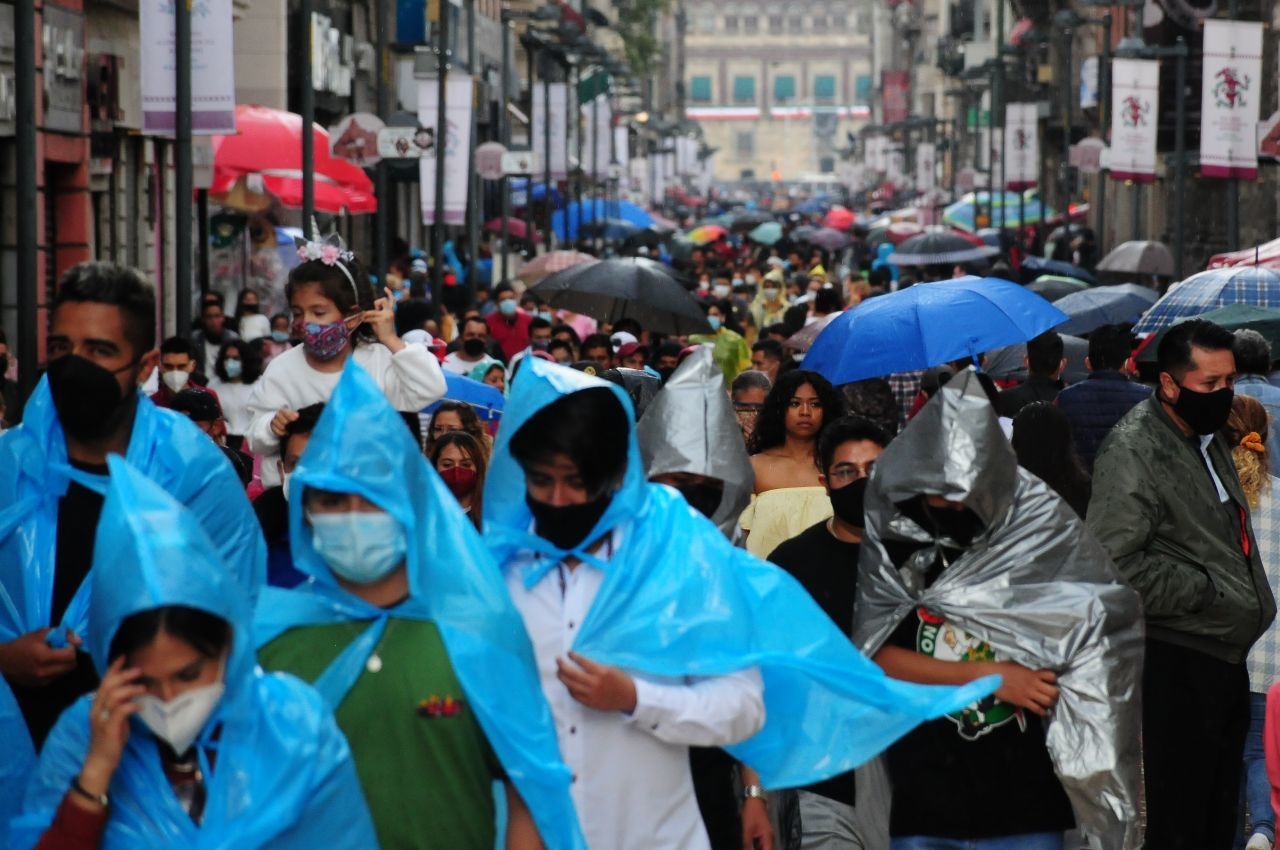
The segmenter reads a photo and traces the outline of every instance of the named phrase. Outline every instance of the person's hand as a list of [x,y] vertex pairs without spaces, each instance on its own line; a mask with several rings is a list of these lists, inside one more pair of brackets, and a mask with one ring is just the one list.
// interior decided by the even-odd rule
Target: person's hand
[[1057,703],[1059,692],[1056,682],[1056,674],[1050,670],[1032,670],[1013,662],[997,662],[991,666],[991,672],[1002,676],[1002,684],[995,694],[997,698],[1042,716]]
[[125,658],[122,654],[111,664],[98,687],[89,712],[90,734],[89,748],[79,778],[81,785],[92,794],[105,795],[118,766],[129,736],[128,717],[140,710],[135,698],[145,693],[145,687],[137,683],[141,671],[135,668],[125,668]]
[[742,835],[742,850],[774,850],[774,830],[769,817],[765,800],[755,797],[744,800],[741,811]]
[[50,629],[44,628],[23,635],[7,643],[0,644],[0,673],[22,686],[30,687],[43,686],[73,670],[76,665],[76,649],[80,644],[80,639],[72,633],[68,634],[70,646],[55,650],[47,644],[46,639]]
[[285,408],[281,408],[276,413],[271,422],[271,431],[278,438],[283,439],[286,435],[288,425],[298,419],[300,415],[298,412]]
[[619,711],[630,713],[635,710],[637,697],[634,680],[620,669],[599,664],[571,651],[567,654],[577,667],[569,665],[562,659],[557,659],[558,677],[576,701],[590,708],[602,711]]
[[370,326],[373,330],[378,341],[388,348],[395,352],[404,347],[404,342],[396,335],[394,319],[394,296],[390,288],[384,288],[385,297],[375,300],[372,310],[364,311],[361,315],[361,322]]

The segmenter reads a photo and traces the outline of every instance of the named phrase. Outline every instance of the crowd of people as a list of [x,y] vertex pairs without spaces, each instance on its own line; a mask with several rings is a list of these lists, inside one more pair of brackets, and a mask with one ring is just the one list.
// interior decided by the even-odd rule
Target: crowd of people
[[[421,269],[405,266],[379,290],[353,253],[333,240],[303,243],[284,292],[292,313],[262,317],[252,290],[232,306],[206,296],[192,332],[155,341],[155,293],[134,269],[87,262],[63,276],[51,314],[45,375],[0,440],[0,848],[276,847],[642,850],[999,850],[1272,849],[1280,771],[1280,657],[1273,590],[1280,577],[1280,518],[1269,433],[1280,391],[1266,339],[1193,319],[1159,338],[1154,368],[1138,378],[1129,328],[1104,326],[1088,337],[1088,378],[1065,387],[1063,338],[1050,331],[1027,342],[1023,380],[992,380],[978,358],[836,386],[804,365],[797,332],[897,287],[887,266],[827,278],[823,257],[765,252],[729,261],[698,251],[690,268],[711,332],[681,337],[559,310],[515,285],[432,295]],[[500,417],[449,396],[455,378],[470,378],[504,399]]]

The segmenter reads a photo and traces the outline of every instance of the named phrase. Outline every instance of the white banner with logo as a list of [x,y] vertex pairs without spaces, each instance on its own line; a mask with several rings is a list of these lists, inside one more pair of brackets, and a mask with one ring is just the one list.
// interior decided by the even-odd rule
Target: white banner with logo
[[551,179],[557,181],[567,179],[569,142],[567,122],[568,108],[568,83],[552,83],[548,85],[539,84],[533,87],[532,119],[531,123],[532,147],[540,162],[547,163],[546,155],[547,139],[547,93],[549,88],[550,115],[549,138],[551,153],[550,163]]
[[[445,173],[443,223],[461,226],[464,222],[470,182],[469,161],[473,83],[471,75],[450,71],[446,77],[445,96],[447,128],[444,134]],[[418,87],[418,125],[432,133],[432,153],[420,158],[420,193],[423,222],[428,225],[435,224],[436,162],[442,136],[437,126],[438,112],[438,84],[436,80],[422,80]]]
[[1008,103],[1005,111],[1004,154],[1004,175],[1006,188],[1016,191],[1024,190],[1038,185],[1040,158],[1038,128],[1038,111],[1036,102]]
[[[232,0],[199,0],[191,5],[191,103],[192,133],[201,135],[236,133]],[[176,46],[174,0],[141,0],[139,5],[140,69],[144,134],[172,136],[176,128]]]
[[923,142],[916,146],[916,189],[921,192],[927,192],[936,188],[936,174],[937,152],[935,143]]
[[1263,26],[1261,22],[1206,20],[1204,24],[1200,159],[1202,176],[1253,181],[1257,176],[1257,127],[1259,120],[1259,108],[1263,90],[1262,69]]
[[584,130],[582,171],[598,179],[606,177],[611,156],[612,132],[612,108],[608,94],[600,94],[591,101],[581,105],[582,123]]
[[1130,59],[1114,59],[1112,66],[1112,115],[1110,168],[1113,179],[1147,183],[1154,182],[1156,169],[1156,142],[1157,138],[1160,67],[1158,60]]

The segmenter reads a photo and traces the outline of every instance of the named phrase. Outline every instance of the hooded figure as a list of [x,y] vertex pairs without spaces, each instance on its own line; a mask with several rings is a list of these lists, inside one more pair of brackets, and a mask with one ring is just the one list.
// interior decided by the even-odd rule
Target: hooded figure
[[[114,455],[109,460],[111,480],[97,534],[86,645],[100,675],[110,666],[109,648],[122,623],[132,615],[167,606],[186,606],[211,614],[230,625],[231,639],[223,675],[224,692],[194,741],[204,778],[205,799],[201,826],[196,824],[173,793],[162,763],[158,740],[138,715],[131,718],[126,748],[110,782],[108,818],[101,847],[125,850],[184,848],[203,850],[260,847],[308,849],[313,847],[368,848],[376,842],[348,747],[329,710],[313,690],[292,676],[264,674],[257,667],[252,644],[249,595],[226,567],[195,515],[125,461]],[[12,824],[12,847],[30,848],[49,825],[89,751],[92,695],[84,696],[63,714],[46,742],[27,793],[23,814]]]
[[[1144,642],[1139,597],[1120,578],[1108,555],[1073,512],[1048,486],[1019,466],[974,371],[970,368],[947,383],[877,461],[866,498],[866,525],[860,561],[854,639],[865,652],[876,653],[912,611],[920,607],[986,643],[998,656],[1028,668],[1056,671],[1060,698],[1046,719],[1046,743],[1056,774],[1074,810],[1077,824],[1104,850],[1126,850],[1140,845],[1139,782],[1140,683]],[[983,529],[969,546],[955,546],[956,539],[939,536],[948,548],[966,550],[927,585],[925,574],[934,565],[940,543],[897,506],[929,493],[964,505],[981,521]],[[888,551],[905,547],[919,547],[899,569]]]
[[889,269],[891,276],[891,280],[895,282],[899,280],[900,272],[899,268],[887,260],[888,256],[894,252],[894,245],[888,242],[885,242],[878,246],[876,252],[876,258],[871,265],[872,269],[883,267]]
[[[0,437],[0,644],[39,629],[50,627],[49,645],[64,647],[68,630],[83,638],[87,631],[92,573],[79,586],[59,623],[52,622],[59,503],[72,480],[100,494],[107,491],[107,478],[77,470],[68,461],[65,437],[57,416],[47,379],[42,379],[27,406],[23,424]],[[266,547],[256,518],[239,480],[216,445],[185,416],[155,407],[146,397],[139,398],[126,457],[129,463],[184,505],[194,516],[214,544],[219,560],[252,601],[266,577]]]
[[[492,461],[485,503],[485,539],[500,564],[524,563],[523,586],[531,587],[570,554],[603,570],[603,582],[573,643],[574,651],[596,662],[657,677],[710,677],[759,667],[764,686],[765,724],[759,732],[727,751],[760,772],[764,784],[772,789],[807,784],[854,769],[922,721],[942,715],[994,691],[999,681],[993,677],[959,688],[912,685],[891,680],[859,652],[790,575],[734,547],[716,527],[669,487],[648,483],[633,428],[627,435],[627,462],[623,480],[583,544],[568,552],[531,533],[533,517],[526,501],[526,475],[511,449],[512,439],[533,415],[570,393],[607,387],[631,422],[631,403],[622,389],[597,378],[538,360],[530,360],[514,385]],[[621,530],[607,563],[586,552],[590,544],[612,529]]]
[[706,490],[706,504],[693,504],[702,500],[697,490],[707,485],[694,485],[695,491],[681,489],[692,506],[701,510],[731,540],[736,533],[738,517],[749,502],[753,487],[754,472],[741,437],[741,428],[724,386],[723,376],[707,346],[700,346],[680,365],[637,423],[636,434],[649,479],[672,474],[691,474],[721,482],[723,491]]
[[[368,624],[313,683],[327,703],[336,709],[367,667],[390,618],[435,622],[471,710],[494,752],[532,814],[545,845],[552,850],[584,847],[568,791],[571,777],[560,758],[549,708],[542,694],[526,632],[497,569],[475,530],[438,474],[425,461],[403,421],[363,369],[349,362],[290,481],[290,531],[295,564],[310,580],[294,590],[267,589],[258,608],[255,634],[259,648],[294,627],[353,622]],[[304,511],[305,491],[310,488],[359,494],[392,516],[406,532],[409,598],[392,609],[379,608],[345,591],[315,547]],[[525,368],[542,361],[529,357]]]

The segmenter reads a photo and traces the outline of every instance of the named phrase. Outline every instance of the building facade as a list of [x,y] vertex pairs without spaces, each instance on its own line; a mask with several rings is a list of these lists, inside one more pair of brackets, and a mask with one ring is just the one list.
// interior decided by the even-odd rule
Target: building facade
[[731,0],[721,3],[704,0],[687,0],[684,73],[686,116],[700,123],[707,146],[717,149],[715,177],[718,182],[775,180],[796,181],[813,174],[835,174],[850,135],[870,121],[876,94],[872,44],[873,6],[871,2],[845,3],[809,0],[786,3],[763,0]]

